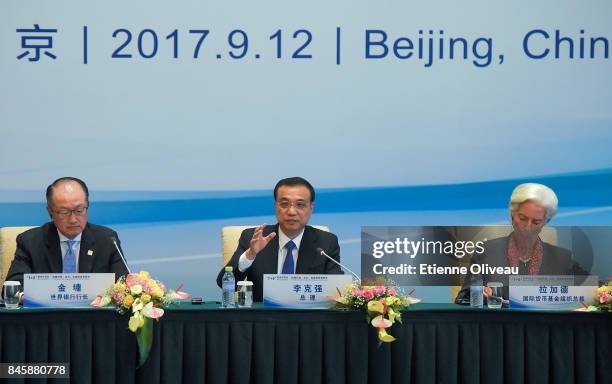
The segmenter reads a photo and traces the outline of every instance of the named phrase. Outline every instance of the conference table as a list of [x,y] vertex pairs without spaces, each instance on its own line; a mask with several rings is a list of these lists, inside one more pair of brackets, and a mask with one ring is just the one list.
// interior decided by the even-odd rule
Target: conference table
[[612,314],[601,312],[586,313],[475,309],[451,304],[420,304],[412,306],[403,314],[403,324],[397,323],[388,331],[398,339],[391,343],[379,345],[375,330],[366,322],[364,314],[356,311],[272,309],[257,305],[249,309],[221,309],[217,303],[195,305],[186,302],[168,310],[154,328],[154,342],[149,358],[143,367],[136,368],[138,351],[135,337],[127,328],[127,317],[118,315],[112,308],[38,309],[0,310],[0,363],[28,363],[41,362],[70,363],[70,379],[49,379],[47,382],[99,383],[442,383],[612,383]]

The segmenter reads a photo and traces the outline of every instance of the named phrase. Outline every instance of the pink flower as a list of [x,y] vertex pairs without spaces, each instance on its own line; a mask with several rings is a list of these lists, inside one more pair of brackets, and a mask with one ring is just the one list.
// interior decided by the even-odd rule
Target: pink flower
[[386,314],[387,312],[387,308],[388,306],[385,299],[381,299],[379,300],[381,304],[382,304],[384,309],[383,310],[383,314]]
[[142,282],[141,282],[138,274],[128,274],[126,279],[126,283],[129,288],[130,288],[134,285],[141,284],[142,286]]
[[151,295],[152,291],[152,289],[148,282],[144,282],[142,286],[143,286],[143,291],[147,294]]
[[391,326],[392,322],[381,315],[378,316],[371,320],[372,327],[373,326],[380,329],[383,328],[387,328]]
[[143,315],[149,318],[154,319],[158,319],[163,316],[164,312],[164,310],[160,308],[155,307],[152,302],[149,302],[143,309],[142,311]]
[[351,293],[353,296],[358,297],[362,296],[362,291],[358,288],[352,288]]
[[612,296],[606,293],[604,293],[600,295],[599,300],[601,304],[604,304],[610,301],[612,301]]
[[375,285],[374,290],[375,295],[380,296],[381,296],[385,294],[385,287],[383,286],[376,286]]
[[123,292],[114,292],[112,295],[113,301],[116,303],[120,303],[122,302],[124,297],[125,297],[125,293]]
[[91,304],[90,302],[90,306],[97,307],[103,307],[109,304],[110,302],[110,297],[106,296],[97,296]]
[[331,295],[333,296],[328,296],[329,299],[342,304],[346,304],[346,301],[344,297],[340,295]]
[[181,283],[174,291],[176,296],[181,299],[185,299],[189,298],[189,294],[185,292],[182,292],[181,290],[183,286],[183,283]]
[[362,292],[364,300],[371,300],[374,296],[373,292],[370,290],[365,290]]
[[92,303],[89,304],[92,306],[97,307],[101,307],[102,305],[102,298],[101,296],[97,296]]
[[396,288],[394,287],[390,287],[387,289],[387,293],[392,296],[396,296],[397,294]]

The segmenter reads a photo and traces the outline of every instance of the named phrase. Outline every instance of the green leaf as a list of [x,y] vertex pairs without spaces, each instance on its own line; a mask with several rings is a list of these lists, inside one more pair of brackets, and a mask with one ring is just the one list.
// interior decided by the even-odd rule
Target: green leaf
[[139,351],[139,355],[138,368],[144,365],[149,355],[151,349],[153,338],[153,320],[145,317],[143,326],[139,328],[135,334],[137,341]]

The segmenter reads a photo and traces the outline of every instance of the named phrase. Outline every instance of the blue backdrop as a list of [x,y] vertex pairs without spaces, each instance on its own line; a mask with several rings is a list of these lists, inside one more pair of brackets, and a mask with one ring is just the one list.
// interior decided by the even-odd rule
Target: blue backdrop
[[[90,220],[117,229],[133,268],[145,268],[171,284],[184,281],[193,293],[214,297],[218,295],[212,279],[220,265],[220,227],[230,224],[274,223],[271,189],[279,178],[296,175],[307,177],[319,190],[312,223],[328,225],[340,236],[343,260],[359,271],[359,230],[362,225],[446,225],[508,223],[507,201],[513,186],[522,181],[543,181],[558,192],[561,205],[556,225],[610,225],[612,221],[612,85],[610,49],[612,4],[597,0],[586,5],[570,1],[492,3],[488,1],[413,1],[257,2],[193,0],[177,4],[160,1],[55,2],[11,1],[0,3],[0,225],[37,225],[45,221],[43,189],[56,177],[71,175],[84,179],[92,189]],[[446,298],[446,293],[434,292],[431,297]]]

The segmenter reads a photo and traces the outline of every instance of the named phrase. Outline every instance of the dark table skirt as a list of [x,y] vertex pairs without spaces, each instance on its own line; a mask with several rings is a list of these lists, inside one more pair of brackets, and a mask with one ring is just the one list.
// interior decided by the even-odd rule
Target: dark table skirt
[[[0,362],[70,362],[71,383],[394,383],[612,383],[612,314],[558,313],[472,310],[450,305],[433,305],[421,304],[403,314],[403,324],[397,324],[389,331],[399,340],[379,347],[375,332],[365,321],[364,314],[355,312],[251,309],[247,310],[221,310],[211,307],[183,307],[168,311],[155,326],[154,344],[149,359],[143,368],[136,369],[137,349],[134,335],[127,330],[127,319],[109,310],[38,310],[0,311]],[[62,383],[68,380],[49,380]]]

